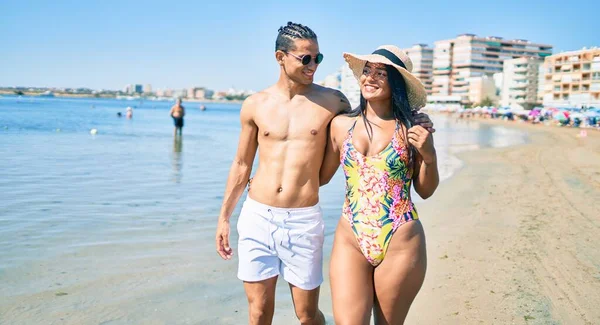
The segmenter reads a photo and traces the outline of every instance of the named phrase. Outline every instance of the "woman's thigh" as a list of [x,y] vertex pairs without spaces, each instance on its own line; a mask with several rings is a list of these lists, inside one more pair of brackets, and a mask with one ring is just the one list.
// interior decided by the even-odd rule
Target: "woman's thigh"
[[375,324],[403,324],[412,303],[423,283],[425,276],[427,264],[425,235],[420,221],[416,220],[400,226],[393,235],[384,259],[374,272],[375,304],[374,312],[375,318]]
[[336,230],[330,264],[330,281],[332,293],[333,311],[336,325],[358,324],[357,325],[369,324],[373,303],[373,268],[360,251],[353,233],[349,224],[346,220],[341,219]]

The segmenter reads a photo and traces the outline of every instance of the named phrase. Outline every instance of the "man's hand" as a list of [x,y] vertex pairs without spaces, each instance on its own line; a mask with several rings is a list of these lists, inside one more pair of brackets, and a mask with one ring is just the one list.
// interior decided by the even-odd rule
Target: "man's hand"
[[233,251],[231,248],[229,243],[230,225],[229,221],[219,218],[216,234],[216,248],[218,253],[222,258],[226,260],[230,260],[233,255]]
[[433,123],[427,114],[423,113],[415,112],[413,112],[413,116],[416,125],[419,125],[424,128],[431,133],[435,133],[435,129],[433,127]]

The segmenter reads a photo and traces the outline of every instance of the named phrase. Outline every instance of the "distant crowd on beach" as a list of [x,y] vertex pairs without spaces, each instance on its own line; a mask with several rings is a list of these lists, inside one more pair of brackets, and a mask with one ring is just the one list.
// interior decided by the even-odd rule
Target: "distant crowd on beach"
[[600,130],[600,108],[552,108],[546,108],[538,107],[531,110],[527,110],[520,108],[513,108],[507,107],[503,108],[493,107],[477,107],[468,109],[462,108],[440,107],[425,107],[423,110],[430,112],[437,112],[455,116],[459,119],[477,118],[490,119],[499,119],[509,121],[520,121],[535,124],[553,125],[564,127],[583,128]]

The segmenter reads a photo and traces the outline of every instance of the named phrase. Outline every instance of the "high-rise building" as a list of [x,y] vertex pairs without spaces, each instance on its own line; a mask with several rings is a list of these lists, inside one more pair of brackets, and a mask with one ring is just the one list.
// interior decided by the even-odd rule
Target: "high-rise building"
[[187,92],[187,98],[190,99],[195,99],[196,97],[196,90],[200,88],[194,87],[190,87]]
[[416,44],[409,48],[402,50],[405,51],[411,60],[413,64],[413,68],[412,73],[422,82],[426,89],[427,95],[432,95],[433,67],[433,49],[426,44]]
[[186,98],[187,96],[188,90],[184,89],[175,89],[177,90],[172,90],[171,97],[176,98]]
[[339,91],[341,84],[341,75],[340,71],[337,71],[333,73],[326,76],[323,82],[323,86],[334,89],[338,89]]
[[491,101],[491,104],[495,105],[497,102],[496,89],[495,82],[492,76],[483,75],[485,76],[466,78],[469,83],[468,94],[468,102],[476,105],[481,103],[485,100]]
[[152,93],[152,88],[151,84],[145,84],[143,88],[143,93]]
[[344,64],[341,69],[340,76],[340,91],[346,96],[350,103],[352,108],[354,108],[358,106],[360,102],[360,89],[359,84],[352,71],[347,64]]
[[504,75],[502,72],[497,73],[493,74],[493,77],[496,89],[496,93],[497,97],[501,98],[502,89],[503,85]]
[[207,89],[203,87],[190,87],[187,91],[187,98],[190,99],[197,99],[202,100],[207,99],[211,99],[214,93],[214,91]]
[[581,50],[561,53],[550,56],[545,59],[543,67],[544,73],[543,102],[544,106],[573,107],[589,106],[600,107],[600,49],[596,48],[584,49]]
[[552,45],[538,44],[525,40],[505,40],[499,37],[481,37],[471,34],[463,34],[454,39],[435,42],[433,66],[433,77],[432,94],[437,95],[459,95],[463,104],[472,103],[469,98],[469,93],[471,93],[469,80],[475,77],[481,77],[485,76],[492,77],[495,73],[502,72],[504,60],[525,57],[537,57],[541,58],[551,55]]
[[[543,103],[543,98],[545,91],[545,80],[546,70],[544,66],[544,62],[542,62],[538,67],[538,81],[537,102],[539,103]],[[551,90],[551,86],[550,84],[550,88]]]
[[[203,99],[202,100],[206,98],[206,89],[204,88],[196,88],[194,94],[194,98],[201,99]],[[188,97],[190,95],[189,91],[188,93]]]
[[516,104],[520,105],[526,108],[531,108],[540,104],[538,100],[538,90],[539,68],[543,61],[541,58],[532,57],[528,58],[521,58],[505,60],[503,65],[504,75],[501,104],[503,106],[510,106]]
[[138,94],[144,93],[143,92],[143,86],[140,84],[135,84],[134,86],[133,93]]

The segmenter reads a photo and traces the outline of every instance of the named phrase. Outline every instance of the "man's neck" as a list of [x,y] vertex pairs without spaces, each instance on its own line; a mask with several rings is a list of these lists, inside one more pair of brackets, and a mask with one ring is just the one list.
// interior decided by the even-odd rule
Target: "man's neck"
[[294,96],[301,94],[305,94],[311,87],[312,89],[312,84],[306,85],[297,83],[293,81],[285,76],[281,76],[276,84],[276,88],[280,91],[282,95],[291,100]]

